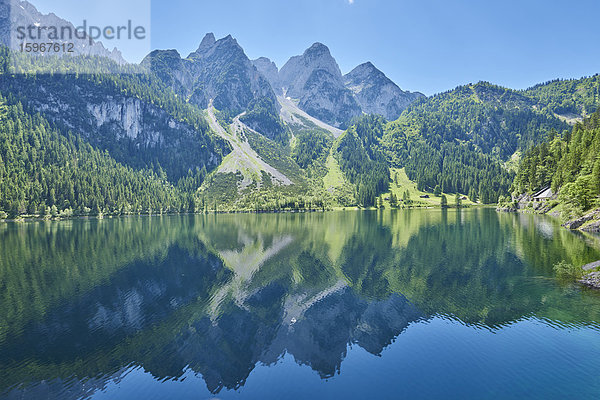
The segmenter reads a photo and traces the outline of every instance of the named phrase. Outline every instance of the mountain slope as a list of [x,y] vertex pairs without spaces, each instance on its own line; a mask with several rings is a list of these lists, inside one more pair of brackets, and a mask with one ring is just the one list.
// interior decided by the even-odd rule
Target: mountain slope
[[39,114],[34,115],[24,111],[22,104],[0,96],[0,213],[13,217],[25,214],[47,216],[57,216],[86,215],[145,213],[156,211],[194,211],[196,207],[193,196],[186,195],[149,170],[134,170],[118,163],[106,153],[92,147],[79,136],[57,131]]
[[505,160],[518,150],[524,150],[536,143],[552,130],[561,131],[567,128],[567,124],[546,113],[537,112],[534,108],[535,102],[524,94],[487,83],[481,82],[474,85],[461,86],[453,90],[418,102],[410,106],[399,119],[398,123],[404,126],[407,131],[421,136],[436,146],[444,142],[460,142],[469,143],[482,152]]
[[[12,75],[8,69],[0,74],[0,90],[5,96],[9,94],[17,98],[29,108],[41,113],[64,132],[73,131],[85,138],[93,146],[109,152],[111,156],[121,163],[137,169],[147,169],[164,170],[169,180],[174,183],[191,172],[205,168],[210,171],[218,165],[221,159],[229,150],[226,144],[212,135],[200,110],[179,100],[153,76],[120,72],[137,70],[127,67],[122,67],[107,59],[74,57],[55,60],[53,67],[60,71],[75,70],[79,67],[84,68],[86,63],[91,63],[98,72],[94,74],[38,74],[33,72],[23,75]],[[8,58],[10,53],[4,52],[0,59]],[[38,67],[37,61],[31,64],[32,68]]]
[[255,60],[252,60],[252,63],[262,75],[266,78],[277,95],[282,95],[282,91],[283,85],[280,79],[278,69],[274,62],[269,59],[265,57],[261,57]]
[[224,113],[225,118],[231,118],[243,112],[248,112],[244,119],[249,126],[259,130],[268,137],[285,139],[285,130],[279,122],[279,106],[274,92],[266,78],[255,67],[234,38],[229,35],[217,41],[213,34],[209,33],[204,37],[197,50],[184,59],[174,50],[155,50],[142,61],[142,65],[148,68],[177,93],[193,104],[203,109],[207,109],[211,101],[215,108]]
[[293,57],[281,68],[279,75],[284,90],[285,96],[298,101],[298,106],[312,116],[338,128],[345,127],[351,119],[361,114],[361,110],[351,91],[345,88],[339,67],[326,46],[320,43],[315,43],[301,55]]
[[[561,135],[556,135],[540,143],[525,154],[520,164],[512,189],[515,198],[524,194],[529,196],[535,192],[550,185],[554,194],[558,194],[556,201],[533,205],[538,209],[548,212],[554,208],[554,212],[560,214],[566,219],[578,217],[593,208],[600,207],[600,110],[593,113],[591,117],[576,125],[571,132]],[[596,230],[600,225],[596,220]],[[599,214],[596,219],[600,218]]]
[[217,173],[241,173],[243,177],[238,189],[244,190],[258,178],[262,178],[262,173],[267,173],[273,184],[280,185],[288,185],[292,184],[291,180],[283,174],[263,161],[249,144],[244,131],[246,128],[237,116],[227,130],[223,128],[217,120],[214,108],[210,103],[208,110],[208,120],[212,129],[220,136],[231,144],[233,151],[226,157],[218,168]]
[[232,145],[233,151],[227,155],[217,170],[208,175],[197,194],[197,201],[215,210],[233,210],[238,211],[300,209],[315,207],[324,208],[324,198],[318,186],[308,180],[306,171],[299,167],[287,146],[283,146],[248,127],[238,115],[230,124],[225,124],[217,119],[216,110],[210,106],[207,113],[212,128]]
[[405,167],[409,178],[417,182],[419,190],[430,189],[439,186],[441,191],[467,193],[472,201],[479,199],[485,203],[495,202],[499,196],[507,192],[513,178],[511,173],[501,165],[516,153],[524,151],[553,132],[561,132],[569,126],[552,115],[536,111],[533,100],[521,93],[483,82],[473,85],[461,86],[451,91],[418,101],[405,110],[399,119],[388,125],[380,143],[383,151],[391,165],[395,167]]
[[280,111],[281,118],[288,128],[294,132],[306,129],[317,129],[327,131],[336,137],[340,136],[343,131],[328,124],[308,114],[302,110],[290,99],[282,96],[278,96],[278,101],[281,107],[281,113]]
[[394,120],[398,118],[404,109],[406,109],[410,104],[419,99],[425,97],[422,93],[412,93],[403,91],[382,72],[375,67],[372,63],[368,62],[358,66],[343,77],[345,86],[353,92],[363,112],[367,114],[376,114],[381,115],[389,120]]
[[538,108],[542,110],[546,110],[570,122],[579,121],[595,112],[600,106],[600,75],[596,74],[595,76],[580,79],[556,80],[537,85],[522,92],[534,100]]

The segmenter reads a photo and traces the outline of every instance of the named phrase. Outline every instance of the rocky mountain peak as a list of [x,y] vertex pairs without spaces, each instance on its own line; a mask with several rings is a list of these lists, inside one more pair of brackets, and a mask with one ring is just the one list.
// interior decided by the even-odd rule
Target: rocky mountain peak
[[202,40],[197,50],[196,51],[197,53],[202,52],[213,46],[216,42],[216,39],[213,33],[207,33]]
[[226,37],[216,40],[213,33],[208,33],[203,39],[197,50],[189,55],[189,58],[210,57],[216,56],[224,59],[247,58],[243,50],[236,40],[231,35],[227,35]]
[[375,67],[370,61],[369,61],[355,67],[350,73],[346,74],[345,78],[357,76],[386,76],[382,72]]
[[292,57],[281,69],[279,76],[281,81],[289,96],[299,98],[301,95],[307,82],[311,76],[318,71],[321,75],[325,74],[330,75],[330,79],[338,83],[343,86],[341,72],[337,63],[331,55],[326,45],[316,42],[301,55]]
[[353,97],[351,92],[344,87],[341,71],[337,63],[326,46],[317,42],[312,45],[301,55],[293,57],[280,69],[279,76],[285,95],[299,101],[298,106],[312,116],[337,127],[344,127],[354,117],[361,114],[360,108]]
[[403,91],[381,71],[374,66],[371,62],[366,62],[361,64],[344,76],[344,81],[345,87],[352,91],[359,104],[364,112],[370,114],[379,114],[390,120],[398,118],[402,112],[410,103],[423,96],[421,93],[412,93]]
[[308,67],[314,69],[322,69],[327,71],[337,77],[341,77],[341,71],[336,61],[330,52],[329,48],[322,43],[316,42],[304,52],[302,56],[304,64]]
[[257,59],[252,61],[253,64],[260,73],[268,80],[276,94],[282,94],[282,84],[279,78],[279,71],[275,63],[269,59],[265,57],[261,57]]
[[152,70],[164,83],[173,88],[175,92],[189,99],[190,102],[202,108],[207,108],[211,102],[219,110],[234,113],[241,113],[247,111],[258,103],[263,101],[269,104],[273,113],[278,113],[276,96],[267,79],[262,75],[248,58],[243,49],[231,35],[217,40],[213,33],[208,33],[203,39],[197,50],[184,59],[180,58],[178,53],[171,50],[156,51],[147,56],[143,63],[150,66]]
[[311,45],[308,49],[306,49],[303,55],[306,57],[318,57],[322,56],[331,57],[330,51],[328,47],[325,45],[319,42],[315,42],[315,43]]
[[226,48],[237,48],[242,49],[242,47],[238,44],[237,40],[230,35],[228,35],[216,41],[214,44],[219,47]]

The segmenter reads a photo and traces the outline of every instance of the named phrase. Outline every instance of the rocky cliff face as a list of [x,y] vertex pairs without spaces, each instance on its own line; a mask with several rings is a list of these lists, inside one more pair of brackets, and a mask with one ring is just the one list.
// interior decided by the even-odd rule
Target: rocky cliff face
[[174,50],[156,50],[152,52],[143,60],[142,65],[152,70],[162,82],[172,89],[176,93],[186,98],[189,96],[190,90],[194,85],[195,79],[187,67],[186,61],[182,59],[178,51]]
[[[74,33],[75,27],[72,23],[61,18],[52,13],[46,15],[39,12],[33,5],[26,1],[12,0],[0,0],[0,43],[15,50],[19,48],[20,44],[24,40],[19,38],[17,27],[25,27],[26,30],[29,26],[52,27],[56,27],[59,32],[64,28],[69,28]],[[103,44],[99,42],[93,41],[91,47],[88,38],[80,39],[76,37],[60,39],[49,38],[50,30],[40,30],[41,36],[37,38],[37,30],[35,39],[27,38],[27,43],[46,43],[51,42],[70,43],[74,43],[74,53],[80,55],[107,57],[120,64],[126,63],[119,50],[115,48],[111,51],[105,48]]]
[[253,64],[257,69],[267,80],[271,85],[274,91],[278,95],[282,95],[282,84],[279,78],[279,72],[276,64],[269,59],[265,57],[261,57],[257,59],[252,61]]
[[32,80],[22,76],[0,78],[0,85],[3,89],[21,99],[27,108],[41,113],[65,132],[70,131],[80,136],[92,145],[108,151],[117,161],[135,168],[153,168],[159,163],[172,181],[176,180],[197,168],[211,170],[221,162],[221,154],[227,151],[226,146],[219,141],[215,141],[208,133],[208,126],[195,127],[183,121],[157,105],[134,96],[99,85],[82,77],[78,79],[65,77],[59,80],[51,76],[39,76]]
[[239,113],[245,111],[252,101],[266,98],[276,105],[276,97],[268,81],[256,68],[246,55],[235,39],[230,35],[217,41],[213,34],[209,33],[203,39],[197,50],[183,60],[175,50],[168,50],[154,51],[145,58],[142,64],[151,68],[160,78],[177,92],[186,96],[190,102],[202,108],[207,108],[211,100],[217,109]]
[[345,87],[340,69],[326,46],[320,43],[315,43],[301,55],[293,57],[283,66],[279,74],[285,96],[298,100],[300,108],[315,117],[336,127],[345,127],[350,120],[362,112],[351,91]]
[[342,83],[342,75],[337,63],[326,46],[320,43],[315,43],[301,55],[292,57],[281,69],[280,74],[281,81],[288,96],[299,98],[305,94],[305,84],[316,71],[321,71],[321,73],[329,75],[337,82]]
[[407,108],[409,104],[425,96],[421,93],[417,92],[413,93],[402,90],[382,72],[375,67],[372,63],[368,62],[358,66],[349,73],[344,76],[344,83],[346,87],[351,90],[362,109],[362,111],[368,114],[378,114],[383,116],[389,120],[394,120],[398,118],[403,110]]
[[100,130],[105,130],[109,128],[113,131],[118,139],[127,139],[137,142],[139,146],[150,147],[165,144],[173,130],[184,132],[190,128],[168,115],[165,111],[155,107],[136,98],[121,97],[117,98],[110,97],[85,105],[95,127]]
[[[418,93],[406,92],[402,90],[382,72],[376,68],[369,62],[360,65],[343,77],[339,67],[326,46],[316,42],[300,56],[292,57],[282,68],[279,74],[279,80],[275,81],[275,85],[281,85],[286,96],[298,101],[298,106],[307,113],[337,127],[345,127],[355,117],[362,113],[383,115],[388,120],[397,119],[403,111],[410,104],[425,95]],[[274,73],[264,66],[261,70],[265,75]]]

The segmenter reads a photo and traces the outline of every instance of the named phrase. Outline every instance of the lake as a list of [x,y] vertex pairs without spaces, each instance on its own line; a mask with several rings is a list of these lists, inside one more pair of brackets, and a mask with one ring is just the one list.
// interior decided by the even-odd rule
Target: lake
[[432,399],[495,398],[588,399],[600,398],[600,293],[556,278],[551,267],[560,260],[580,265],[600,259],[600,237],[569,232],[549,217],[502,213],[488,209],[457,210],[397,210],[300,214],[196,215],[0,224],[0,399],[180,399],[417,398]]

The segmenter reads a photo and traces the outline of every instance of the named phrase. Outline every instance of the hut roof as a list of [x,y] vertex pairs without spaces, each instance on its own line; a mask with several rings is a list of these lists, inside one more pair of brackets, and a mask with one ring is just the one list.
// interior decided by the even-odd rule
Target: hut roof
[[554,194],[551,188],[550,187],[546,187],[533,195],[532,197],[537,200],[540,199],[547,199],[551,198]]

